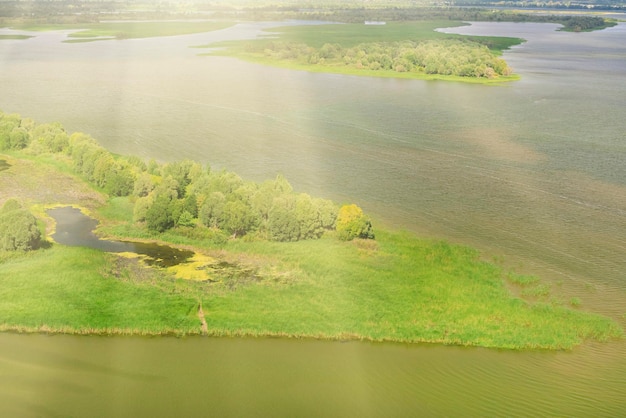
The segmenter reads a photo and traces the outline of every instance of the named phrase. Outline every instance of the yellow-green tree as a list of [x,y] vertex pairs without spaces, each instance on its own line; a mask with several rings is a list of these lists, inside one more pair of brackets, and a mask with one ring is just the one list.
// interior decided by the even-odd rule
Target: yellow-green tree
[[357,238],[373,239],[375,237],[369,217],[364,214],[362,209],[355,204],[341,206],[337,216],[336,227],[339,238],[343,240],[350,240]]

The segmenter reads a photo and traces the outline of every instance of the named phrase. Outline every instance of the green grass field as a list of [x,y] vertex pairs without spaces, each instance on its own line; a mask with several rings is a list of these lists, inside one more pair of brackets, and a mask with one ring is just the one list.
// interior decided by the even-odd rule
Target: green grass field
[[4,260],[0,266],[0,330],[69,332],[74,333],[151,334],[176,334],[199,333],[196,299],[148,284],[128,283],[106,272],[113,256],[94,250],[54,245],[50,248]]
[[376,245],[362,241],[344,243],[329,239],[291,244],[239,243],[229,249],[278,258],[299,268],[298,279],[286,286],[262,285],[248,286],[203,300],[210,332],[220,335],[291,335],[338,339],[353,338],[380,341],[433,342],[506,348],[570,348],[586,339],[605,339],[618,336],[622,333],[615,324],[605,318],[547,303],[531,303],[512,297],[505,287],[502,271],[494,265],[480,261],[478,253],[471,249],[446,243],[421,240],[409,234],[378,231]]
[[356,241],[347,243],[331,239],[293,243],[254,243],[234,242],[221,249],[255,272],[255,279],[223,277],[212,283],[173,279],[165,271],[142,268],[139,264],[93,250],[56,245],[34,253],[6,259],[0,264],[0,329],[88,333],[201,334],[196,308],[201,302],[210,335],[307,337],[330,339],[360,339],[377,341],[429,342],[515,349],[539,348],[568,349],[588,339],[605,340],[618,337],[623,333],[616,324],[607,318],[548,303],[533,304],[513,297],[507,291],[499,268],[479,260],[475,251],[441,242],[422,241],[408,234],[378,231],[378,243]]

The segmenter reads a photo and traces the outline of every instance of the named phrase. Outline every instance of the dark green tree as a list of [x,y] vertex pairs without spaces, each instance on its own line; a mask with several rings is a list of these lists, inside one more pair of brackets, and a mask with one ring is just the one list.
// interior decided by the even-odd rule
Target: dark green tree
[[146,223],[149,229],[159,232],[163,232],[173,227],[177,218],[174,217],[174,210],[175,200],[166,194],[158,194],[146,212],[145,217]]

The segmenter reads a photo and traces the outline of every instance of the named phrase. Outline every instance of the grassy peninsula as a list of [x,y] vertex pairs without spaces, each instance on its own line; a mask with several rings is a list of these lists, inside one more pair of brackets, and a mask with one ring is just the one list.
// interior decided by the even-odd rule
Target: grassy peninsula
[[[569,349],[587,340],[605,341],[623,336],[623,330],[611,319],[582,310],[585,300],[568,303],[541,280],[520,275],[483,260],[476,250],[439,241],[421,239],[411,234],[374,227],[376,239],[341,239],[335,230],[325,230],[320,234],[292,241],[291,236],[264,235],[261,225],[243,235],[221,235],[216,231],[231,224],[205,227],[195,218],[173,224],[161,232],[135,216],[139,198],[119,174],[107,176],[102,170],[128,170],[134,183],[143,175],[141,164],[131,157],[113,156],[89,141],[89,147],[81,139],[85,134],[67,134],[59,124],[41,125],[14,115],[3,115],[0,125],[3,129],[0,180],[0,205],[10,198],[17,199],[38,217],[42,231],[50,232],[54,226],[44,209],[61,204],[83,207],[101,222],[99,234],[120,239],[155,241],[195,251],[192,261],[173,269],[150,268],[136,257],[60,245],[49,240],[36,251],[0,252],[0,330],[24,332],[56,332],[96,334],[259,336],[440,343],[514,349]],[[73,159],[79,153],[83,162],[100,167],[100,176],[111,181],[99,184],[78,170]],[[167,183],[174,170],[149,162],[156,183]],[[273,204],[283,204],[289,194],[281,194]],[[517,288],[522,297],[514,297],[510,288]],[[91,145],[95,154],[84,153]]]

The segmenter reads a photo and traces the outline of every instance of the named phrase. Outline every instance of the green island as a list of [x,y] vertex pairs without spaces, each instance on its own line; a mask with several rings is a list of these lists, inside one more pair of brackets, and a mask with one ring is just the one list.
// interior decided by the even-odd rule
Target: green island
[[427,21],[391,22],[382,24],[370,24],[358,23],[294,26],[271,29],[270,36],[251,41],[234,41],[208,45],[206,47],[225,47],[210,55],[228,55],[254,62],[287,68],[308,71],[370,76],[421,79],[434,79],[486,83],[509,81],[520,79],[500,56],[503,50],[524,42],[520,38],[464,36],[436,32],[437,28],[452,27],[462,25],[460,21],[435,20]]
[[[569,349],[588,340],[606,341],[623,337],[623,331],[614,320],[583,310],[584,299],[562,300],[555,288],[535,277],[518,274],[483,258],[476,250],[441,241],[422,239],[407,232],[387,230],[371,219],[355,204],[342,205],[295,191],[282,176],[260,183],[247,182],[234,173],[183,160],[164,164],[109,153],[86,133],[67,133],[60,123],[41,124],[19,115],[0,113],[0,311],[0,331],[93,334],[252,336],[436,343],[510,349]],[[192,258],[171,268],[150,266],[137,254],[103,252],[99,250],[58,244],[50,238],[56,227],[47,210],[60,206],[74,206],[101,222],[96,232],[104,238],[130,241],[155,242],[192,251]]]

